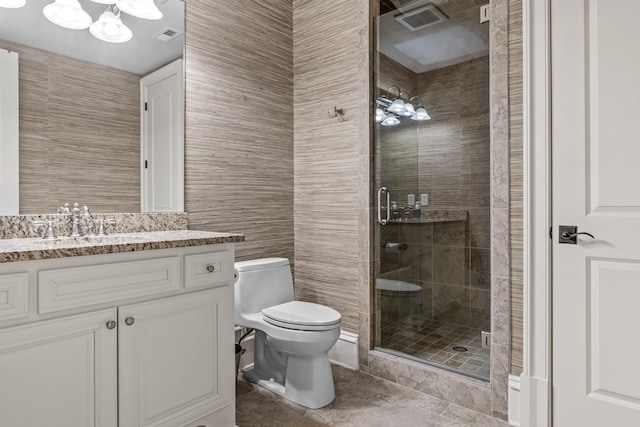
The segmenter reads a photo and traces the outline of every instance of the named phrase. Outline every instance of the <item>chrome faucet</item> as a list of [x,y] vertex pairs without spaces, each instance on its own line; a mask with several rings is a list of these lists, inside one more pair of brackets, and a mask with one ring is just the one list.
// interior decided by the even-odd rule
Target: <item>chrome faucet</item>
[[72,229],[71,233],[69,237],[75,238],[83,236],[80,229],[80,221],[81,217],[88,218],[91,216],[89,209],[86,205],[80,208],[78,203],[74,203],[74,207],[71,211],[72,217]]

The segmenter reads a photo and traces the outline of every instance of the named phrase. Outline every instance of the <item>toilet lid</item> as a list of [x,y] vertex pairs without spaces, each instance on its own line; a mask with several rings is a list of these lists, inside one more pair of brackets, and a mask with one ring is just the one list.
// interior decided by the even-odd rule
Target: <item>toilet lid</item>
[[336,310],[326,306],[312,303],[297,301],[292,301],[286,303],[270,307],[262,310],[263,319],[268,323],[285,328],[300,330],[329,330],[340,324],[341,316]]

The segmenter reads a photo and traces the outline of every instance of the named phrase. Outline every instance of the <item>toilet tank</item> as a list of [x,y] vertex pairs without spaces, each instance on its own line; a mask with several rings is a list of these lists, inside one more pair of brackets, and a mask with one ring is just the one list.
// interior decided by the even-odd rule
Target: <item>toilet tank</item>
[[235,283],[235,314],[236,324],[242,325],[242,315],[258,313],[265,308],[294,300],[294,294],[291,270],[288,259],[284,258],[264,258],[260,259],[238,262],[234,264],[238,277]]

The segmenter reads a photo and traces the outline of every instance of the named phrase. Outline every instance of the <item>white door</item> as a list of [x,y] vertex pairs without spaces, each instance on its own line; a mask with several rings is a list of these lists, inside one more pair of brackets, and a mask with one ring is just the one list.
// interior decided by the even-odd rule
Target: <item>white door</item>
[[[45,426],[54,427],[115,427],[117,423],[117,348],[116,309],[110,309],[88,314],[5,329],[0,332],[0,425],[15,427]],[[106,323],[113,322],[109,328]]]
[[184,212],[184,156],[183,151],[184,106],[183,60],[179,59],[144,77],[141,81],[141,100],[142,104],[141,133],[141,203],[143,212]]
[[233,300],[231,286],[224,286],[216,289],[127,306],[119,308],[119,349],[120,427],[162,426],[166,427],[184,425],[213,412],[217,413],[215,425],[232,427],[235,423],[235,388],[233,336]]
[[[640,0],[551,0],[553,219],[553,418],[555,427],[635,427],[640,426],[640,252],[640,140],[638,128],[640,121],[640,24]],[[595,240],[586,235],[578,236],[576,245],[558,243],[560,225],[577,226],[579,231],[594,234]]]

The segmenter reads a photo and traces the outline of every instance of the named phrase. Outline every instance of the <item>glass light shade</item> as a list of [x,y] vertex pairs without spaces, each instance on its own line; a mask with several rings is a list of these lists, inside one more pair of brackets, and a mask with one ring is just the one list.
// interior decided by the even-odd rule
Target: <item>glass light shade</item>
[[400,120],[394,115],[389,113],[381,123],[382,126],[394,126],[400,124]]
[[113,43],[121,43],[129,41],[133,35],[131,30],[127,26],[123,24],[119,16],[114,14],[112,11],[108,10],[102,14],[98,20],[90,26],[90,33],[95,37],[103,41]]
[[158,20],[162,18],[163,16],[162,12],[156,7],[153,0],[117,0],[116,5],[120,10],[130,15],[143,19]]
[[376,122],[382,122],[386,117],[386,116],[382,109],[378,108],[376,108],[376,112],[375,119]]
[[431,118],[424,107],[421,107],[417,109],[415,113],[411,118],[413,120],[423,121],[430,120]]
[[26,4],[26,0],[0,0],[0,7],[5,8],[19,8],[25,5]]
[[77,29],[79,30],[89,28],[92,22],[92,18],[87,12],[83,10],[78,0],[55,0],[54,2],[44,7],[43,13],[48,20],[55,24],[68,29]]
[[415,110],[413,104],[412,104],[408,102],[406,103],[404,103],[405,110],[398,113],[399,115],[407,117],[412,116],[415,114]]
[[396,113],[401,113],[405,111],[406,111],[405,103],[402,99],[398,98],[397,100],[396,98],[388,108],[389,111]]

